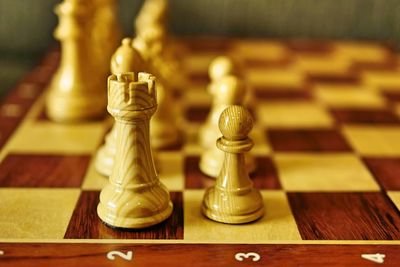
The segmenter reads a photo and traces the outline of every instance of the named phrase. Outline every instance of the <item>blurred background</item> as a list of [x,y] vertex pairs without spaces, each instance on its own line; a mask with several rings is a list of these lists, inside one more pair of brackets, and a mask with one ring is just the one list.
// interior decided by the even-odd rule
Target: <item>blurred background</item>
[[[386,42],[390,42],[399,47],[400,43],[400,0],[170,0],[170,31],[177,35],[198,35],[285,38],[340,39],[347,39],[378,40]],[[61,0],[0,0],[0,98],[32,67],[54,41],[52,33],[57,23],[57,18],[53,11],[54,6]],[[119,7],[119,17],[121,25],[126,35],[133,35],[133,22],[142,4],[143,0],[117,0]]]

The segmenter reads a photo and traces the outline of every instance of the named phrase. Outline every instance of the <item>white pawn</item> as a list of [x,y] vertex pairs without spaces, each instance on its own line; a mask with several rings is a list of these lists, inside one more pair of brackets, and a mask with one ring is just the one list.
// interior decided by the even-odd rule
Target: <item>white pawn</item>
[[[224,156],[223,152],[216,148],[215,145],[216,140],[220,137],[220,132],[218,128],[218,122],[222,111],[231,105],[242,105],[246,92],[244,85],[241,80],[234,76],[229,75],[222,78],[213,85],[213,90],[214,97],[211,111],[205,124],[201,130],[200,135],[203,136],[203,143],[204,151],[201,156],[199,166],[200,170],[205,174],[211,177],[216,177],[221,169]],[[256,166],[254,158],[250,154],[246,158],[246,163],[247,167],[250,172],[254,171]]]
[[202,206],[202,211],[204,215],[213,220],[220,222],[234,224],[246,223],[260,218],[264,213],[264,206],[262,197],[258,190],[255,189],[246,169],[244,153],[250,151],[253,146],[253,141],[247,137],[253,126],[252,118],[249,112],[241,106],[230,106],[222,112],[219,122],[219,127],[223,136],[217,140],[217,147],[225,153],[223,166],[216,181],[215,186],[207,189],[204,196]]

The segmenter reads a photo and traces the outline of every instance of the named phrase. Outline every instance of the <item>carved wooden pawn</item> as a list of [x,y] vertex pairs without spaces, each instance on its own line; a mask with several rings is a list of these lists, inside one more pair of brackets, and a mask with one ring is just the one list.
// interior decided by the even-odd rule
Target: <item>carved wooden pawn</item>
[[[124,38],[121,43],[121,45],[115,52],[112,58],[111,63],[111,72],[115,75],[128,72],[138,72],[146,70],[146,66],[144,61],[139,53],[132,45],[132,39],[128,38]],[[104,145],[100,147],[97,153],[95,161],[95,167],[98,172],[103,175],[109,177],[111,173],[114,164],[114,160],[116,153],[116,128],[115,123],[110,132],[106,136]]]
[[95,65],[93,48],[89,47],[91,35],[91,28],[93,21],[92,11],[89,4],[83,1],[73,0],[65,0],[56,7],[55,11],[59,17],[59,24],[55,32],[55,37],[61,41],[61,60],[60,65],[49,86],[46,102],[46,112],[48,117],[54,121],[65,122],[70,122],[87,120],[99,117],[105,113],[106,101],[106,92],[101,72]]
[[116,121],[116,129],[117,143],[115,160],[109,182],[102,190],[100,196],[100,202],[97,209],[98,216],[107,224],[111,226],[125,228],[142,228],[152,226],[165,220],[171,215],[173,207],[167,188],[160,181],[156,172],[150,147],[149,130],[149,122],[157,107],[155,81],[155,77],[147,73],[125,73],[127,74],[111,75],[108,82],[109,86],[108,96],[109,100],[107,109]]
[[264,208],[262,196],[253,186],[245,166],[244,153],[250,151],[253,146],[253,141],[247,137],[252,128],[253,124],[251,116],[247,110],[241,106],[231,106],[224,110],[220,117],[219,126],[223,136],[217,140],[217,144],[218,148],[225,152],[225,157],[223,166],[214,186],[206,190],[202,204],[202,211],[205,216],[215,221],[232,224],[237,224],[250,222],[259,219],[264,213]]
[[[199,167],[203,173],[211,177],[216,177],[220,172],[224,159],[224,153],[215,146],[215,142],[221,135],[217,125],[222,111],[231,105],[238,105],[243,104],[244,97],[246,93],[244,85],[240,79],[235,76],[229,75],[221,78],[214,85],[214,96],[211,110],[204,126],[201,128],[199,136],[203,146],[204,150],[200,158]],[[253,172],[256,168],[256,164],[254,158],[251,154],[246,154],[246,165],[249,172]]]

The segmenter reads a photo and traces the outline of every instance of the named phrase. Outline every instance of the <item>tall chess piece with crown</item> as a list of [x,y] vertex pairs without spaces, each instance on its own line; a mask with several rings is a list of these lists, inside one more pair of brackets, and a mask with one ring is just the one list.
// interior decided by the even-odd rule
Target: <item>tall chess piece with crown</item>
[[141,72],[142,73],[129,73],[110,76],[108,82],[108,112],[117,120],[115,125],[117,140],[116,155],[109,182],[102,190],[100,196],[100,202],[97,209],[98,214],[102,221],[111,226],[125,228],[142,228],[151,226],[167,219],[170,215],[173,209],[168,190],[160,181],[156,172],[151,152],[149,136],[150,119],[157,109],[155,77],[150,74]]

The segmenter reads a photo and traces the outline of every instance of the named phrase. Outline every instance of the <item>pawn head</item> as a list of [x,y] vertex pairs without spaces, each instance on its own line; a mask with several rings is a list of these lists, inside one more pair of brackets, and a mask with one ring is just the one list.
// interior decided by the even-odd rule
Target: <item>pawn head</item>
[[111,70],[112,74],[116,75],[121,73],[132,72],[139,72],[145,70],[145,63],[142,57],[138,51],[132,46],[132,38],[124,38],[121,45],[115,52],[112,57],[111,62]]
[[226,139],[231,140],[238,140],[245,139],[248,135],[253,127],[253,120],[251,115],[249,111],[245,108],[241,106],[237,105],[232,105],[225,109],[221,114],[219,121],[219,128],[222,134]]
[[209,74],[211,81],[215,81],[227,75],[233,74],[237,71],[235,69],[234,62],[229,57],[223,56],[219,56],[212,61],[209,67]]

